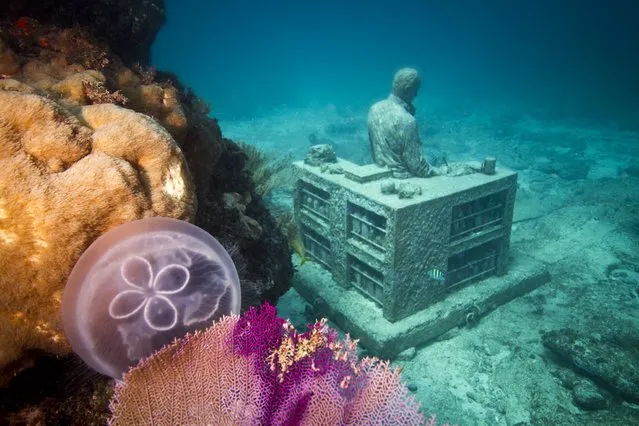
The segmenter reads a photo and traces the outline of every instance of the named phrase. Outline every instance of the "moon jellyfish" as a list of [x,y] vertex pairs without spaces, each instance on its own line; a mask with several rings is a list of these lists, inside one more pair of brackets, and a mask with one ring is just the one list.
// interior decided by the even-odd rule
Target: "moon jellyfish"
[[72,271],[65,287],[62,302],[62,318],[64,331],[74,351],[94,370],[117,379],[143,357],[147,357],[165,345],[189,332],[205,328],[223,315],[238,314],[240,309],[240,283],[233,261],[219,242],[204,230],[187,222],[168,218],[155,217],[127,223],[112,230],[97,239],[81,256]]

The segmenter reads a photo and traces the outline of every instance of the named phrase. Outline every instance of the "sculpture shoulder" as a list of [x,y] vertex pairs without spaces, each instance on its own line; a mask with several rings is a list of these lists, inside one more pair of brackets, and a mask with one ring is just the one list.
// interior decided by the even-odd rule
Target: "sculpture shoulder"
[[370,120],[377,117],[381,115],[383,110],[384,110],[384,105],[385,101],[379,101],[375,103],[369,108],[368,115],[368,119]]
[[396,126],[409,126],[415,123],[415,118],[401,106],[387,99],[378,102],[372,105],[369,110],[368,119],[369,124],[373,122],[381,123],[382,122]]

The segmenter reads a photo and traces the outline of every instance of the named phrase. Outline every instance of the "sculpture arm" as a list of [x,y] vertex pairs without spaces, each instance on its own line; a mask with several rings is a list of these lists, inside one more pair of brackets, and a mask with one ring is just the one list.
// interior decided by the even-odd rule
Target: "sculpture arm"
[[407,170],[413,175],[417,177],[425,177],[430,176],[430,167],[423,155],[421,141],[418,132],[417,124],[415,120],[412,120],[407,126],[405,136],[405,143],[402,158]]

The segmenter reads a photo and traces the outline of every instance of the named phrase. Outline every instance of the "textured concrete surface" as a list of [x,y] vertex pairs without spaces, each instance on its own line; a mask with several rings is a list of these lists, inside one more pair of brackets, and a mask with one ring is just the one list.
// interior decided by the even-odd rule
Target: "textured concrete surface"
[[[499,166],[493,175],[478,173],[459,176],[440,176],[429,178],[387,179],[370,179],[388,170],[374,165],[359,166],[338,158],[338,165],[344,169],[344,174],[322,173],[321,168],[309,166],[301,162],[294,162],[299,179],[294,201],[295,216],[308,254],[317,262],[330,271],[335,282],[345,288],[358,287],[362,295],[381,307],[384,317],[390,321],[398,321],[446,297],[470,282],[442,282],[429,277],[429,271],[438,270],[447,273],[451,258],[487,243],[478,251],[491,258],[493,274],[502,275],[506,270],[517,178],[517,173]],[[465,216],[474,203],[499,194],[502,213],[498,222],[490,226],[479,225],[476,232],[469,232],[459,239],[454,236],[454,222],[458,215]],[[389,181],[397,185],[408,184],[421,188],[421,193],[413,198],[401,198],[396,194],[382,194],[381,186]],[[473,219],[482,219],[482,215],[469,215]],[[352,180],[352,175],[357,175],[362,179]],[[469,165],[478,168],[479,164]]]
[[330,273],[316,263],[307,263],[299,269],[293,280],[293,287],[323,315],[333,321],[342,329],[360,340],[361,345],[375,355],[385,358],[393,358],[399,353],[411,347],[418,347],[436,338],[454,327],[470,325],[478,321],[484,315],[515,298],[523,295],[550,281],[550,275],[545,264],[521,252],[513,252],[507,275],[492,277],[453,293],[443,300],[399,321],[391,322],[384,318],[382,309],[372,301],[363,297],[355,289],[342,287],[333,280]]

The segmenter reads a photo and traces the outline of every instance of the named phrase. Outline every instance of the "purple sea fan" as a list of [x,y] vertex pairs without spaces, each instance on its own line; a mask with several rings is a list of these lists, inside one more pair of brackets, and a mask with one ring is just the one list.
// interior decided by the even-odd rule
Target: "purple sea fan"
[[288,426],[293,425],[422,425],[425,421],[419,405],[401,382],[401,372],[374,358],[357,359],[356,343],[348,338],[340,340],[335,330],[330,329],[323,320],[310,326],[307,332],[299,333],[286,321],[278,317],[274,308],[266,303],[259,310],[253,308],[240,317],[235,316],[225,317],[203,332],[186,336],[161,350],[125,374],[123,382],[117,384],[111,406],[112,414],[110,425],[160,425],[191,424]]

